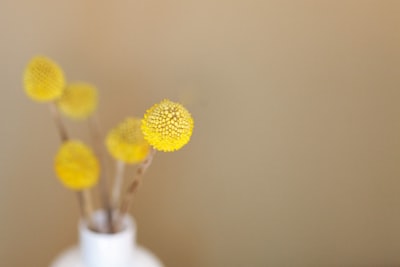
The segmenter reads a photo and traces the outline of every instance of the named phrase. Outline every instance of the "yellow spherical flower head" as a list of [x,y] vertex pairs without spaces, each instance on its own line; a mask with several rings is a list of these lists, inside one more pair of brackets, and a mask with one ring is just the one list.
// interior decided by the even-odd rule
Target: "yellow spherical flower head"
[[80,141],[67,141],[61,145],[61,146],[55,157],[55,170],[58,177],[63,184],[65,186],[70,189],[79,191],[93,186],[97,183],[99,176],[99,164],[97,159],[91,149]]
[[65,80],[63,72],[61,68],[55,62],[48,58],[41,56],[37,56],[32,59],[28,64],[25,70],[23,79],[25,91],[29,97],[36,101],[43,102],[54,100],[61,96],[65,86]]
[[124,162],[134,164],[143,161],[147,156],[149,152],[150,148],[149,143],[145,140],[141,130],[141,120],[136,118],[127,118],[121,123],[116,127],[109,132],[106,139],[106,145],[111,155],[115,158]]
[[173,102],[169,100],[164,100],[153,106],[146,112],[142,121],[142,129],[145,139],[157,150],[168,152],[178,150],[188,143],[192,134],[194,123],[191,115],[181,104]]
[[59,108],[62,113],[69,117],[73,119],[84,119],[90,116],[95,110],[97,106],[98,101],[98,97],[96,88],[90,84],[82,83],[74,83],[69,85],[65,88],[64,92],[57,102]]

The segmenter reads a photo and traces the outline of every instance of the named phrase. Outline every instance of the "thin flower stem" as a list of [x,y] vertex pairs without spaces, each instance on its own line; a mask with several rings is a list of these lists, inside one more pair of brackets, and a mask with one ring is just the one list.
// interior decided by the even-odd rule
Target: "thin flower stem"
[[142,179],[144,174],[151,164],[155,154],[156,150],[152,149],[147,157],[138,167],[135,174],[134,178],[130,183],[125,194],[120,207],[120,213],[118,225],[119,225],[120,227],[122,218],[125,216],[129,209],[133,196],[142,182]]
[[89,190],[81,190],[83,191],[78,191],[76,192],[78,201],[79,208],[81,215],[81,216],[87,223],[88,228],[96,231],[96,227],[93,225],[92,218],[92,207],[90,204],[90,199]]
[[120,199],[123,181],[125,169],[125,164],[123,161],[119,160],[117,160],[116,163],[116,170],[115,177],[112,194],[112,207],[115,209],[119,208],[118,207],[119,199]]
[[81,191],[83,195],[84,203],[83,201],[86,216],[89,218],[92,218],[93,208],[93,206],[90,200],[91,199],[90,190],[86,189]]
[[69,140],[69,138],[65,127],[62,121],[57,107],[55,103],[56,102],[50,102],[49,106],[50,112],[56,125],[58,131],[62,142],[65,142]]
[[82,205],[85,212],[86,220],[88,224],[89,229],[97,229],[94,224],[93,226],[92,216],[93,212],[93,208],[91,200],[90,190],[88,189],[86,189],[81,191],[82,193],[83,201]]
[[107,166],[102,147],[102,142],[100,125],[96,114],[93,114],[88,120],[89,129],[93,142],[95,149],[95,151],[98,156],[101,163],[102,169],[100,176],[99,182],[100,200],[103,208],[104,208],[106,215],[106,232],[112,233],[114,232],[113,225],[112,213],[112,209],[109,198],[108,184],[107,180],[108,174],[106,167]]
[[[49,106],[50,112],[56,125],[57,129],[59,133],[60,137],[62,143],[66,142],[70,139],[69,138],[67,131],[63,123],[57,107],[55,102],[50,102]],[[77,194],[78,202],[81,215],[82,219],[86,220],[89,227],[92,227],[91,219],[90,214],[87,214],[87,212],[85,208],[85,204],[86,202],[90,202],[90,198],[86,199],[85,198],[82,191],[78,191]],[[88,206],[91,203],[87,203]]]
[[78,201],[79,209],[81,216],[85,221],[87,219],[87,215],[85,211],[84,204],[84,196],[82,191],[77,191],[76,193]]

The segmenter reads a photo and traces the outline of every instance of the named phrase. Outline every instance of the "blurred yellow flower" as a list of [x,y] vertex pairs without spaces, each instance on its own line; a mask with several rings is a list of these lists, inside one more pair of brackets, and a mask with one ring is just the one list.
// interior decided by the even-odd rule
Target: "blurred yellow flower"
[[55,170],[58,177],[63,184],[65,186],[70,189],[79,191],[94,186],[98,181],[100,169],[98,161],[91,149],[82,142],[72,140],[64,143],[61,146],[55,157]]
[[65,86],[65,80],[63,72],[61,68],[55,62],[50,59],[46,57],[41,56],[37,56],[32,59],[28,64],[25,70],[23,80],[25,90],[28,96],[34,100],[41,102],[44,102],[54,100],[61,96]]
[[154,105],[145,113],[141,128],[145,138],[151,146],[158,150],[168,152],[178,150],[188,143],[192,134],[194,123],[191,115],[181,104],[173,102],[169,100],[164,100],[157,104]]
[[140,128],[141,124],[141,120],[136,118],[127,118],[121,123],[116,127],[109,132],[106,138],[106,145],[110,153],[114,158],[122,161],[126,163],[137,163],[143,161],[147,156],[149,152],[150,148],[149,144],[144,138]]
[[84,83],[74,83],[68,85],[65,89],[61,97],[58,99],[57,104],[61,112],[67,116],[73,119],[84,119],[90,116],[94,112],[97,107],[98,101],[98,97],[96,88],[92,85]]

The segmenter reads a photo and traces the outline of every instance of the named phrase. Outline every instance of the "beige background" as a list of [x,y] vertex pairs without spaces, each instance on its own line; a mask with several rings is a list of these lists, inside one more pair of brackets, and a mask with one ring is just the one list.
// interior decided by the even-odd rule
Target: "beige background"
[[[17,267],[44,267],[61,251],[76,241],[77,206],[74,195],[60,186],[52,170],[52,158],[58,146],[58,139],[46,106],[31,102],[22,91],[21,75],[27,60],[39,53],[50,56],[62,65],[70,81],[83,80],[99,86],[101,97],[100,117],[106,130],[128,115],[141,115],[148,107],[166,97],[185,103],[195,117],[195,131],[190,144],[179,152],[158,155],[132,210],[139,224],[139,241],[154,251],[169,267],[276,266],[400,266],[400,1],[282,1],[230,0],[64,1],[4,1],[0,3],[0,123],[0,266]],[[87,139],[86,125],[68,123],[71,135]]]

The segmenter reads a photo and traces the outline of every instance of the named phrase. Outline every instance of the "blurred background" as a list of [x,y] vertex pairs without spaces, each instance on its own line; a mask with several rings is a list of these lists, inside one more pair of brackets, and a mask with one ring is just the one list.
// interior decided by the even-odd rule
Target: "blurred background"
[[[104,132],[127,116],[141,116],[147,108],[165,98],[181,102],[190,110],[195,120],[195,129],[191,142],[179,152],[158,154],[131,209],[139,228],[139,242],[157,254],[167,266],[213,267],[236,266],[400,266],[400,0],[307,1],[217,0],[77,1],[20,1],[2,0],[0,4],[0,112],[0,267],[46,266],[63,250],[77,242],[78,211],[75,195],[62,187],[55,177],[52,164],[59,140],[46,105],[36,104],[26,97],[22,87],[22,72],[31,57],[40,53],[51,57],[63,67],[69,81],[86,81],[97,85],[100,93],[100,108],[98,112]],[[88,140],[87,124],[67,122],[72,136]]]

